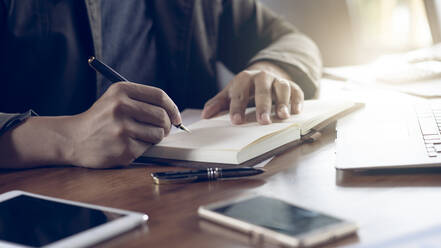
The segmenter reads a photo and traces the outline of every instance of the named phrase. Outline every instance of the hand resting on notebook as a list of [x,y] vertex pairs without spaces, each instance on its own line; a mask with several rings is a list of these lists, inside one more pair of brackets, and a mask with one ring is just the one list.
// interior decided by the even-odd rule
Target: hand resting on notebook
[[289,118],[291,114],[296,114],[300,113],[304,99],[304,94],[300,87],[290,79],[289,75],[282,69],[271,62],[261,61],[252,65],[234,77],[230,83],[219,93],[205,104],[202,114],[202,118],[210,118],[222,111],[229,109],[231,122],[234,124],[241,124],[245,122],[245,110],[250,100],[254,100],[256,108],[256,118],[261,125],[270,124],[271,107],[273,102],[276,104],[276,113],[278,118],[283,119]]

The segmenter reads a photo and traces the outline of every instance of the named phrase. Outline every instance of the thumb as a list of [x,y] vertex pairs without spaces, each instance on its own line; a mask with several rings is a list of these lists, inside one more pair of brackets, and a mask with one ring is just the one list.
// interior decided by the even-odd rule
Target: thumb
[[205,119],[211,118],[220,112],[224,110],[228,110],[229,108],[229,103],[230,101],[227,94],[225,90],[223,90],[215,96],[206,102],[206,103],[202,112],[201,117]]

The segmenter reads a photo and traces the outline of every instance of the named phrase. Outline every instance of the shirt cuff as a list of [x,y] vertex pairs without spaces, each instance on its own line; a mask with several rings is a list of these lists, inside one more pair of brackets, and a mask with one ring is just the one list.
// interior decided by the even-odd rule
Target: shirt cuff
[[9,130],[15,127],[27,119],[32,116],[39,116],[33,110],[29,110],[25,112],[20,114],[21,113],[14,114],[4,113],[0,113],[0,136],[2,135]]

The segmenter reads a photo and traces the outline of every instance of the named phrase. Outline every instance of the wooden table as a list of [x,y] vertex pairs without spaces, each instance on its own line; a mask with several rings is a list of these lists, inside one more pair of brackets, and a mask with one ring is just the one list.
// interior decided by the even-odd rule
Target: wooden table
[[200,220],[197,215],[197,208],[202,205],[249,193],[261,193],[276,196],[302,206],[308,207],[357,222],[359,226],[358,234],[324,246],[333,247],[377,241],[425,228],[440,223],[439,213],[441,208],[441,173],[435,171],[406,173],[339,173],[334,169],[335,151],[334,140],[336,136],[335,124],[324,130],[322,138],[317,142],[303,145],[278,156],[266,165],[267,173],[251,178],[245,179],[173,185],[154,185],[149,173],[162,170],[175,170],[176,168],[153,165],[135,166],[122,169],[96,170],[72,167],[50,168],[0,172],[0,194],[12,190],[21,190],[71,200],[148,213],[150,217],[147,226],[125,234],[99,245],[101,247],[254,247],[247,237]]

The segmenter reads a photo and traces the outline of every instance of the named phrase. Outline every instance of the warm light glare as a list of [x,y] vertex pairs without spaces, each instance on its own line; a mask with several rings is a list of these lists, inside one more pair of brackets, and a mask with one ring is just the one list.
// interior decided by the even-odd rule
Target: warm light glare
[[404,51],[428,46],[432,44],[430,31],[425,12],[423,0],[347,0],[350,7],[352,18],[354,21],[354,28],[359,43],[367,55],[372,53],[381,54]]

